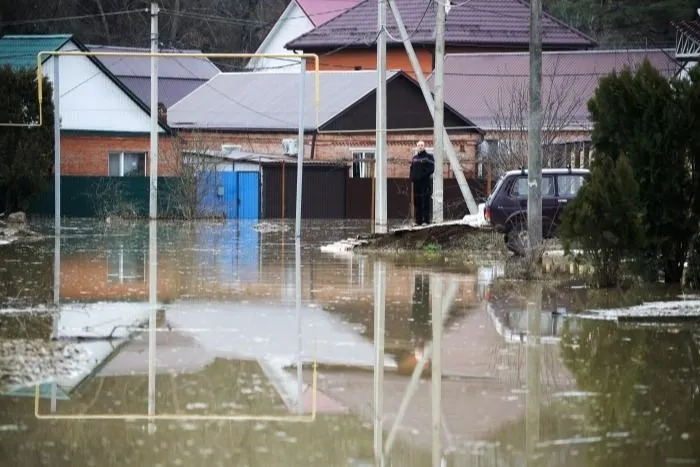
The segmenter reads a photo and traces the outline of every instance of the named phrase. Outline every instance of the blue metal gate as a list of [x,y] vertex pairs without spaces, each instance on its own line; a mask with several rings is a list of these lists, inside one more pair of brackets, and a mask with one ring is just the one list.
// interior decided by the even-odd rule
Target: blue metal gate
[[227,172],[220,171],[216,172],[208,172],[200,178],[200,193],[202,193],[201,209],[204,215],[222,216],[228,219],[258,219],[260,211],[260,173],[255,171]]
[[257,171],[241,171],[236,173],[237,197],[237,213],[236,217],[240,219],[258,219],[260,212],[260,173]]

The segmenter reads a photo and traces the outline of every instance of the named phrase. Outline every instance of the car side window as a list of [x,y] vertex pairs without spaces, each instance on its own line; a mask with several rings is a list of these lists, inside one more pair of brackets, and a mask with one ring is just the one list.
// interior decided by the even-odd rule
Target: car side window
[[[521,176],[516,179],[511,188],[511,196],[522,198],[527,197],[528,193],[528,180],[526,176]],[[554,196],[554,192],[555,194],[553,179],[551,176],[543,176],[542,181],[542,197]]]
[[568,174],[566,175],[561,175],[557,176],[557,181],[559,192],[559,196],[567,196],[572,197],[576,195],[581,187],[585,181],[584,175],[574,174]]

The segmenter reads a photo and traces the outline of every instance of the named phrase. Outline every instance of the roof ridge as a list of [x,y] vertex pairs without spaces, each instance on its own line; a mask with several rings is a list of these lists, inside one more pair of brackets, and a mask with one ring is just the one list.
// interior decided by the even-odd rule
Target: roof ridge
[[[312,33],[320,27],[325,27],[330,24],[342,17],[351,11],[366,3],[366,2],[370,0],[360,0],[357,4],[350,8],[344,11],[322,24],[318,26],[315,25],[312,20],[310,20],[314,26],[314,28],[298,36],[285,44],[284,43],[285,50],[289,44],[298,40]],[[306,15],[306,13],[302,6],[295,0],[293,0],[302,10]]]
[[[636,48],[599,49],[577,50],[559,50],[543,51],[542,55],[590,55],[610,53],[632,53],[655,52],[663,53],[664,51],[669,52],[673,52],[673,48],[657,48],[648,49]],[[511,52],[477,52],[473,53],[467,52],[461,52],[447,53],[445,57],[453,57],[457,58],[466,57],[489,57],[512,56],[528,56],[530,52],[516,51]]]
[[[576,28],[570,25],[548,12],[543,9],[542,12],[543,17],[547,17],[547,18],[564,27],[577,34],[583,38],[589,41],[594,45],[598,45],[598,42],[594,39]],[[513,0],[520,3],[529,8],[530,2],[525,0]]]

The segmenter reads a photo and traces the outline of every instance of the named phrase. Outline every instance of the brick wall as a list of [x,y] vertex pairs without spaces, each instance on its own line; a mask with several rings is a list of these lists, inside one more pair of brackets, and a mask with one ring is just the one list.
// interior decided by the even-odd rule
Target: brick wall
[[[150,140],[148,135],[140,136],[85,135],[84,135],[61,135],[61,175],[98,176],[108,176],[108,153],[113,152],[150,152]],[[164,136],[159,138],[159,175],[163,176],[176,174],[177,170],[174,159],[172,159],[173,137]],[[146,158],[146,175],[149,171],[148,156]]]
[[[266,154],[282,154],[282,147],[281,143],[283,139],[297,139],[296,133],[240,133],[189,132],[180,134],[183,140],[188,141],[191,146],[218,149],[223,143],[240,144],[243,150]],[[353,134],[322,133],[316,136],[314,152],[314,160],[325,161],[342,161],[350,165],[353,149],[375,148],[375,133]],[[432,132],[423,132],[403,133],[388,133],[388,153],[387,176],[400,178],[408,177],[409,164],[416,142],[422,139],[428,147],[432,147]],[[461,162],[462,168],[466,173],[473,173],[475,169],[476,147],[479,137],[472,133],[455,133],[449,136]],[[312,150],[312,136],[308,134],[305,138],[304,156],[306,161],[310,159]],[[446,177],[454,176],[445,156],[445,167],[444,172]]]
[[[320,70],[336,71],[341,70],[349,71],[356,70],[371,70],[376,69],[377,61],[376,49],[347,49],[342,51],[327,55],[319,54],[319,66]],[[414,74],[408,55],[403,48],[391,48],[387,50],[387,69],[392,70],[402,70],[413,76]],[[422,70],[426,75],[432,72],[433,66],[432,51],[418,48],[415,51]],[[312,71],[316,68],[313,60],[307,60],[307,69]]]

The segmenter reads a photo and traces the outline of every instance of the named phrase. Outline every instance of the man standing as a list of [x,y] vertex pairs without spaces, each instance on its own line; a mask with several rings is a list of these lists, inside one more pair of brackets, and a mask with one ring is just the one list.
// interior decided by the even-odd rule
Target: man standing
[[412,158],[410,170],[410,178],[414,186],[414,201],[415,219],[416,225],[428,224],[431,222],[432,206],[432,182],[431,178],[435,168],[434,159],[433,155],[425,152],[425,144],[422,140],[417,143],[417,154]]

